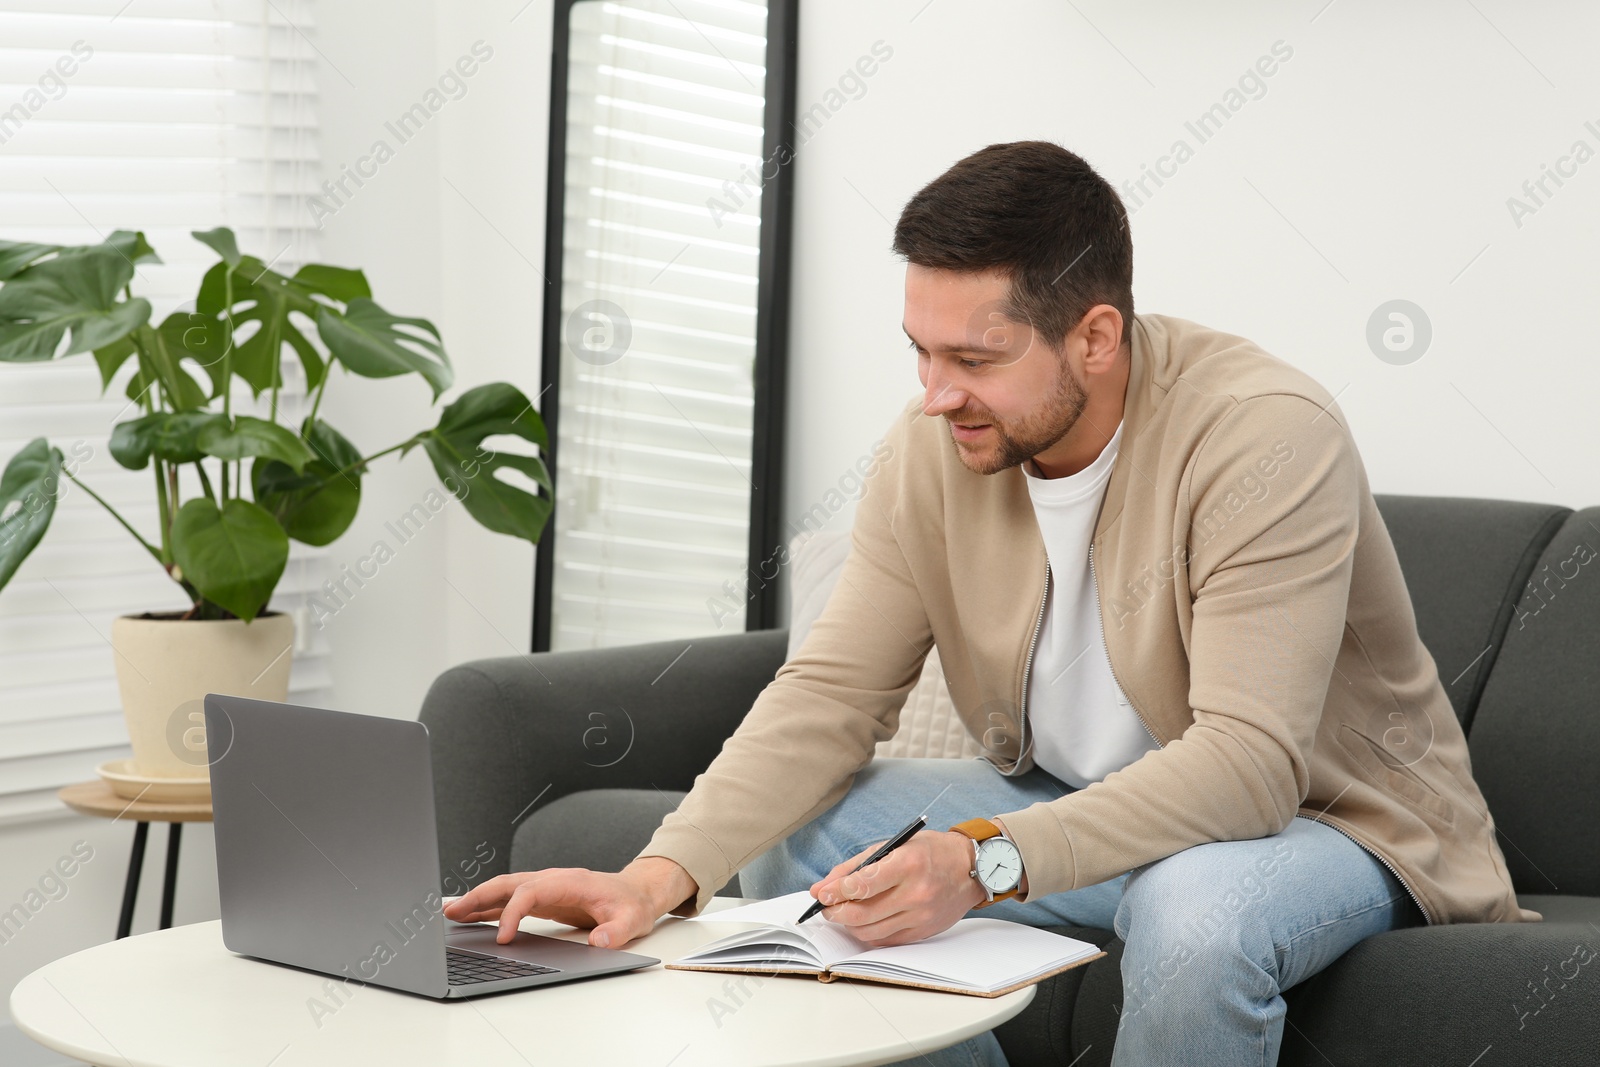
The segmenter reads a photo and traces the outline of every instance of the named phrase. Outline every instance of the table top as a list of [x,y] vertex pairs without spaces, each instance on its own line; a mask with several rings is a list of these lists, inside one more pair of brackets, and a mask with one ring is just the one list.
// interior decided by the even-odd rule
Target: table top
[[[810,1065],[814,1067],[869,1067],[914,1057],[986,1031],[1015,1016],[1033,999],[1036,985],[994,999],[841,979],[826,984],[810,976],[765,976],[667,970],[659,964],[628,973],[455,1001],[440,1001],[372,986],[357,987],[334,1009],[324,975],[236,955],[224,947],[219,920],[132,936],[83,950],[35,970],[15,987],[10,1000],[11,1017],[23,1032],[53,1050],[94,1063],[154,1067],[204,1063],[213,1067],[316,1067],[368,1063],[438,1067],[527,1067],[531,1063],[657,1064],[675,1067]],[[651,934],[622,947],[669,963],[709,941],[748,928],[748,924],[662,917]],[[550,920],[526,918],[521,930],[587,943],[587,933]],[[747,901],[717,896],[705,909],[709,914]]]
[[69,807],[85,815],[115,819],[122,818],[132,822],[210,822],[213,818],[211,802],[195,803],[154,802],[128,799],[117,795],[105,780],[98,779],[66,786],[58,790],[58,798]]

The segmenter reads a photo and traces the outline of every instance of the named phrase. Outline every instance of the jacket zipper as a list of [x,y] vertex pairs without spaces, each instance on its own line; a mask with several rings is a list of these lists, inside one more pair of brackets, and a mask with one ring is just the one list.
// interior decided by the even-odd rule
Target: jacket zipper
[[1020,705],[1019,754],[1015,766],[1019,766],[1027,750],[1027,737],[1028,731],[1027,708],[1028,685],[1032,662],[1038,637],[1041,630],[1050,587],[1050,572],[1047,558],[1046,564],[1044,592],[1041,599],[1024,667]]
[[[1428,924],[1432,925],[1434,921],[1430,913],[1409,885],[1391,863],[1371,848],[1342,829],[1315,816],[1297,812],[1295,816],[1326,825],[1342,834],[1380,862],[1393,876],[1416,905]],[[1146,730],[1159,747],[1164,747],[1160,739],[1155,736],[1143,714],[1129,696],[1129,704]],[[1099,595],[1097,578],[1093,562],[1093,543],[1091,539],[1088,552],[1090,571],[1096,597],[1096,606],[1099,607]],[[1107,664],[1120,689],[1122,684],[1117,678],[1115,668],[1111,666],[1108,643],[1105,638],[1104,629],[1102,622],[1102,642],[1105,647]],[[1124,697],[1129,695],[1123,690]]]
[[1353,842],[1380,862],[1393,876],[1416,905],[1428,925],[1434,925],[1434,920],[1429,911],[1393,865],[1370,847],[1339,827],[1316,816],[1297,812],[1295,817],[1304,818],[1332,828]]
[[[1143,714],[1122,686],[1109,656],[1109,645],[1104,633],[1103,616],[1101,618],[1102,642],[1108,668],[1123,696],[1127,697],[1128,703],[1146,731],[1159,748],[1165,747],[1162,741],[1157,737]],[[1091,538],[1088,550],[1088,559],[1095,599],[1096,613],[1100,611],[1100,601],[1097,577],[1093,561],[1093,542]]]

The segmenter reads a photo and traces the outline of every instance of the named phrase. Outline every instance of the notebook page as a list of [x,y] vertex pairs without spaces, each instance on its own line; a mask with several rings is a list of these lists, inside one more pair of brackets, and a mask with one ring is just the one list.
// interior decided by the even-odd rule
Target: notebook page
[[826,969],[839,960],[858,955],[870,946],[847,932],[847,928],[817,916],[802,926],[777,927],[770,925],[744,930],[709,943],[676,961],[680,963],[756,963],[768,961],[794,963],[810,959],[813,969]]
[[815,970],[826,967],[811,943],[809,933],[801,934],[797,929],[768,928],[741,931],[709,943],[673,962],[701,964],[763,964],[768,963],[792,965]]
[[859,963],[865,972],[987,991],[998,989],[1101,951],[1092,944],[1026,925],[995,919],[965,918],[946,930],[916,943],[871,949],[858,953],[835,970],[854,970]]
[[815,900],[805,889],[793,893],[711,913],[703,912],[686,920],[760,923],[765,929],[731,936],[709,944],[685,959],[703,963],[702,954],[724,944],[751,944],[758,940],[766,942],[783,942],[777,931],[798,934],[814,948],[821,966],[827,968],[835,962],[859,954],[871,946],[850,934],[847,927],[828,921],[820,912],[802,924],[795,922]]
[[[805,889],[785,895],[753,902],[714,912],[703,911],[695,916],[686,917],[686,921],[735,922],[751,922],[769,924],[776,926],[793,926],[797,920],[815,900]],[[806,927],[820,918],[820,914],[807,922]]]
[[824,920],[820,915],[808,921],[800,930],[815,948],[825,967],[830,969],[841,960],[858,957],[871,946],[849,933],[846,927]]

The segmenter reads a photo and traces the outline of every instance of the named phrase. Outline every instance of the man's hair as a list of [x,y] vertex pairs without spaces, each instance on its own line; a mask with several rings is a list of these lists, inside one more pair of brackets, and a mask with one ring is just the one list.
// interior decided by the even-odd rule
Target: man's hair
[[1056,144],[1041,140],[990,145],[964,158],[918,191],[904,207],[894,231],[892,250],[918,266],[967,272],[1000,269],[1010,282],[1002,310],[1013,321],[1029,323],[1042,341],[1059,352],[1066,335],[1093,305],[1108,304],[1118,309],[1123,319],[1122,343],[1130,341],[1133,322],[1132,247],[1125,208],[1113,188],[1082,158]]

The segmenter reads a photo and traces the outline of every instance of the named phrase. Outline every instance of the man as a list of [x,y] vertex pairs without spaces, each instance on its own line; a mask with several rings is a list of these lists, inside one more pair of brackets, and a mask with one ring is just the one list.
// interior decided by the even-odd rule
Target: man
[[[1117,1065],[1276,1063],[1285,1020],[1281,991],[1314,974],[1368,935],[1416,923],[1538,920],[1518,905],[1456,718],[1416,627],[1403,578],[1343,415],[1321,385],[1246,340],[1179,319],[1133,313],[1131,240],[1118,196],[1082,159],[1049,142],[992,145],[962,160],[912,198],[895,227],[894,250],[908,260],[904,320],[924,389],[888,431],[888,458],[866,482],[840,583],[822,615],[680,806],[621,874],[549,870],[496,877],[445,910],[453,920],[500,919],[503,941],[528,913],[592,929],[591,943],[618,947],[650,931],[660,914],[695,915],[735,871],[751,897],[809,889],[827,916],[872,945],[903,944],[943,931],[970,910],[1038,925],[1068,923],[1113,929],[1126,942]],[[872,760],[936,644],[953,702],[986,754],[978,760]],[[931,828],[859,874],[854,864],[926,806]],[[992,1033],[914,1062],[1006,1063]]]

